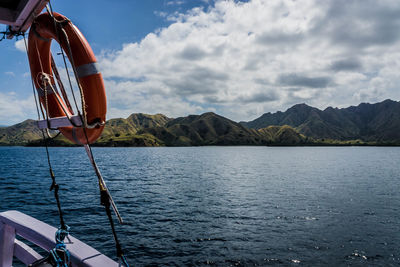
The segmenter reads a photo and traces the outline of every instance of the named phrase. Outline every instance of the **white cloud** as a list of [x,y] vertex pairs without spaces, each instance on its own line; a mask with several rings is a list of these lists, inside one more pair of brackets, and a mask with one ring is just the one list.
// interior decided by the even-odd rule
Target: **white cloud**
[[168,1],[167,0],[166,5],[181,5],[185,3],[184,1],[180,0],[175,0],[171,1]]
[[26,99],[18,99],[15,93],[11,92],[12,93],[5,94],[0,92],[0,125],[7,125],[21,122],[27,118],[37,118],[33,96],[29,97]]
[[167,12],[159,11],[154,11],[154,13],[155,15],[160,17],[165,18],[169,15],[168,14]]
[[[129,81],[121,82],[117,82],[110,80],[106,80],[105,84],[107,89],[109,107],[107,118],[126,117],[135,112],[147,113],[151,114],[156,113],[161,113],[171,117],[178,117],[183,115],[181,114],[197,113],[202,112],[202,108],[198,105],[189,103],[180,99],[179,97],[171,95],[171,96],[166,95],[158,88],[163,85],[156,83],[140,83]],[[136,90],[132,90],[132,88],[136,88]]]
[[19,39],[21,40],[17,40],[15,43],[15,48],[19,51],[26,53],[25,42],[24,44],[24,39]]
[[10,76],[15,77],[15,73],[10,71],[8,71],[3,74]]
[[121,50],[103,53],[99,58],[108,90],[110,110],[110,117],[129,114],[133,112],[162,113],[172,116],[181,116],[213,110],[234,120],[248,120],[268,111],[284,110],[294,103],[303,102],[319,107],[355,105],[362,101],[379,101],[386,98],[399,99],[400,76],[397,71],[400,63],[400,35],[398,31],[400,24],[400,1],[356,1],[332,0],[328,1],[306,0],[297,1],[285,0],[274,1],[254,0],[249,2],[227,1],[217,1],[214,6],[207,9],[195,8],[185,13],[170,14],[168,18],[174,22],[168,27],[149,34],[140,42],[124,44]]

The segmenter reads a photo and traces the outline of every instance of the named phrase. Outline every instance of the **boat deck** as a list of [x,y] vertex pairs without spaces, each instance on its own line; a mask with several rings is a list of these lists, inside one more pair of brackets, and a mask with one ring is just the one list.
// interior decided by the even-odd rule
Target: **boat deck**
[[[13,257],[15,257],[27,265],[43,257],[26,244],[16,238],[17,235],[33,243],[47,251],[55,247],[55,233],[57,229],[32,217],[20,212],[12,210],[0,213],[0,267],[11,267],[13,262]],[[81,267],[117,267],[119,264],[88,245],[69,235],[65,243],[71,255],[72,266]]]

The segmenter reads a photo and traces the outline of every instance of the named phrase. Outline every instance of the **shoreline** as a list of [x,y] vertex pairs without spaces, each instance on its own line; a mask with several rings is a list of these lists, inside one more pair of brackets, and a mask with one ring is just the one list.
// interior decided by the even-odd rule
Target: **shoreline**
[[[120,145],[116,144],[112,145],[92,144],[91,143],[91,147],[107,147],[105,148],[124,147],[128,148],[131,147],[133,148],[138,147],[211,147],[209,146],[218,147],[352,147],[400,147],[400,144],[396,143],[368,143],[356,144],[352,143],[346,144],[317,143],[312,143],[310,144],[269,144],[265,145],[243,144],[238,145],[232,144],[226,144],[222,145],[214,144],[194,145],[180,146],[160,145],[156,146],[136,146]],[[0,147],[45,147],[45,145],[39,144],[0,144]],[[80,147],[83,145],[70,144],[66,145],[56,144],[49,144],[48,147]]]

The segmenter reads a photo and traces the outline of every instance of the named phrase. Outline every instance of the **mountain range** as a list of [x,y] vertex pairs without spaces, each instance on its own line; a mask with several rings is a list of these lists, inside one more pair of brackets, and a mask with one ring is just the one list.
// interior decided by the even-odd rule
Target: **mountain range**
[[[126,118],[109,119],[101,136],[94,145],[99,146],[191,146],[214,145],[359,145],[372,144],[396,145],[400,143],[400,102],[386,100],[380,103],[372,104],[363,103],[359,105],[340,109],[330,107],[322,110],[303,104],[295,105],[284,112],[266,113],[252,121],[238,123],[214,113],[210,112],[199,115],[191,115],[173,119],[161,114],[150,115],[141,113],[135,113]],[[43,145],[42,134],[37,128],[34,120],[27,120],[21,123],[7,127],[0,127],[0,145],[25,145],[32,146]],[[49,141],[50,145],[68,146],[73,145],[61,135]]]
[[300,133],[313,138],[322,139],[347,140],[352,140],[359,139],[368,142],[400,142],[400,102],[389,100],[374,104],[363,103],[359,105],[341,109],[329,107],[324,110],[320,110],[305,104],[299,104],[295,105],[284,112],[266,113],[260,117],[252,121],[246,122],[241,122],[241,124],[249,128],[260,129],[272,125],[288,125],[296,129]]

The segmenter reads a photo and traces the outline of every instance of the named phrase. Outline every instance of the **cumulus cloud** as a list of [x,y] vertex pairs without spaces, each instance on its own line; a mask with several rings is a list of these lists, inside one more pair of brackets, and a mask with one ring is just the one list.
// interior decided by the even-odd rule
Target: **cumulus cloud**
[[26,99],[18,99],[15,93],[11,93],[5,94],[0,92],[0,125],[6,125],[14,123],[18,123],[24,120],[29,117],[33,114],[35,114],[35,106],[33,96]]
[[325,88],[332,82],[331,78],[326,76],[324,77],[309,77],[296,74],[280,74],[278,78],[278,84],[284,86],[288,86],[292,87],[293,86],[303,87],[318,88]]
[[21,40],[17,40],[15,43],[15,48],[19,51],[26,53],[26,49],[24,41],[24,39],[19,39]]
[[[164,113],[170,116],[181,116],[213,110],[234,120],[248,120],[268,111],[284,110],[294,103],[303,102],[322,108],[329,105],[342,107],[357,104],[362,101],[379,101],[387,98],[400,99],[399,87],[400,77],[398,73],[400,58],[400,2],[393,0],[374,0],[356,1],[334,0],[325,1],[311,0],[292,1],[288,0],[269,1],[265,0],[254,0],[246,2],[221,0],[206,9],[195,8],[185,13],[163,14],[167,19],[172,21],[169,26],[150,33],[138,43],[125,43],[120,50],[103,52],[99,59],[107,85],[112,116],[127,115],[132,112]],[[182,1],[167,1],[176,4]]]
[[358,59],[350,58],[345,58],[347,59],[338,60],[334,61],[331,66],[331,70],[338,71],[357,71],[361,69],[362,68],[362,64],[361,63]]

